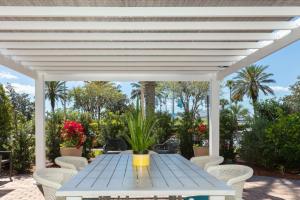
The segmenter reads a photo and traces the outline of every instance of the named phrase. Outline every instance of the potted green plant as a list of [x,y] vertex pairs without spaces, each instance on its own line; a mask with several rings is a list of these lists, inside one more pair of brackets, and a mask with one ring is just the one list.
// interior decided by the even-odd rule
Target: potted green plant
[[65,121],[63,126],[61,130],[61,143],[60,152],[62,156],[81,156],[82,154],[82,147],[86,139],[86,137],[83,126],[82,124],[75,121]]
[[207,125],[202,122],[197,126],[196,133],[195,133],[198,139],[198,143],[193,145],[194,156],[205,156],[209,155],[209,150],[208,143],[207,139],[208,131]]
[[150,157],[148,152],[149,148],[153,145],[155,141],[155,137],[153,132],[155,126],[158,121],[152,117],[149,116],[145,117],[143,116],[142,112],[137,109],[136,111],[129,113],[126,114],[126,118],[128,125],[129,133],[126,137],[127,140],[130,144],[132,148],[133,152],[133,158],[132,158],[134,167],[135,166],[148,166],[150,162]]

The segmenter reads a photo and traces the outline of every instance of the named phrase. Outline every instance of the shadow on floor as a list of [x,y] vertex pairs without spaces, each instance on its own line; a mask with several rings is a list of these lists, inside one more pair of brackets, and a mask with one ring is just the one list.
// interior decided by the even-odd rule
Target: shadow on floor
[[[0,181],[0,187],[8,183],[12,181]],[[1,189],[2,188],[0,188],[0,189]]]
[[[247,186],[244,190],[243,194],[243,198],[246,200],[254,200],[252,199],[259,200],[285,200],[285,198],[281,197],[277,197],[277,195],[280,196],[287,194],[289,195],[289,199],[296,199],[294,200],[300,199],[300,181],[298,180],[290,180],[271,177],[259,176],[255,176],[248,180],[246,184]],[[279,189],[278,185],[282,185]]]
[[15,190],[13,189],[2,189],[4,190],[0,189],[0,198],[4,196],[13,191]]

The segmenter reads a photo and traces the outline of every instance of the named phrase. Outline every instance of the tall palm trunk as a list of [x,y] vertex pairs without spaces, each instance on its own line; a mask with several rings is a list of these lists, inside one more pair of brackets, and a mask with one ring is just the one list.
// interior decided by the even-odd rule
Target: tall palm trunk
[[172,122],[174,122],[175,116],[174,117],[175,113],[175,90],[174,92],[175,85],[173,81],[172,85],[173,83],[172,92]]
[[55,111],[55,99],[50,99],[51,109],[53,115]]
[[150,116],[154,114],[155,112],[155,82],[153,81],[148,81],[146,82],[145,83],[145,98],[146,116]]
[[145,116],[145,92],[144,87],[145,89],[145,83],[143,82],[141,82],[141,88],[140,89],[141,93],[140,97],[141,95],[140,99],[141,97],[140,101],[141,105],[139,106],[141,106],[141,110],[142,116]]
[[66,82],[64,82],[64,98],[62,102],[63,102],[64,116],[64,120],[66,120],[66,97],[67,99],[66,94]]

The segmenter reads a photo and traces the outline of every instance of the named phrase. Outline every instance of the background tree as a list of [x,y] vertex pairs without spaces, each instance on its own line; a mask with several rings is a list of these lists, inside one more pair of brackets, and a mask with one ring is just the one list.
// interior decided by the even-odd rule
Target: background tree
[[283,101],[285,105],[289,107],[291,111],[297,113],[295,112],[300,112],[300,75],[299,77],[298,75],[297,80],[293,85],[292,84],[289,88],[291,92],[291,94],[283,98]]
[[174,86],[175,94],[175,96],[181,101],[185,113],[191,113],[191,117],[194,119],[199,113],[199,108],[202,102],[207,96],[209,88],[209,83],[207,82],[176,82]]
[[35,103],[31,102],[29,95],[24,93],[20,94],[16,92],[14,88],[9,84],[8,83],[6,87],[8,94],[12,106],[13,112],[12,111],[13,118],[13,123],[14,133],[18,133],[18,125],[23,123],[26,121],[32,120],[34,111],[34,104]]
[[251,99],[254,107],[254,112],[255,110],[255,104],[257,103],[259,95],[259,92],[263,92],[266,95],[270,94],[274,94],[273,90],[267,85],[276,81],[270,78],[274,75],[271,73],[266,73],[265,71],[268,67],[269,66],[255,65],[251,65],[242,70],[238,72],[236,77],[233,79],[235,79],[235,83],[233,89],[233,99],[236,100],[242,100],[245,95]]
[[7,150],[10,146],[10,137],[12,126],[12,117],[11,113],[12,111],[11,104],[8,97],[5,92],[4,88],[2,84],[0,84],[0,127],[0,150]]
[[165,108],[166,113],[168,109],[167,106],[168,104],[167,103],[168,97],[169,95],[166,89],[166,84],[165,86],[164,82],[159,82],[157,83],[156,84],[155,93],[156,105],[160,106],[159,107],[159,111],[162,112],[162,108],[164,104]]
[[[47,127],[46,131],[46,135],[47,155],[48,159],[53,162],[56,157],[60,156],[60,126],[62,122],[62,121],[66,119],[66,111],[65,106],[67,97],[66,92],[66,83],[63,81],[47,81],[49,82],[45,82],[46,89],[45,94],[46,100],[47,98],[50,102],[51,109],[51,113],[47,115],[46,126]],[[60,100],[64,106],[64,113],[63,117],[58,113],[55,112],[55,108],[57,104]]]
[[101,114],[104,109],[109,109],[118,106],[123,107],[126,102],[126,97],[114,84],[109,82],[104,82],[97,81],[93,82],[88,82],[82,87],[77,87],[70,91],[70,95],[74,103],[73,107],[78,110],[84,112],[89,112],[92,116],[93,119],[97,119],[99,121],[101,117]]
[[66,99],[66,93],[65,82],[63,81],[49,81],[45,83],[46,88],[45,95],[46,99],[49,99],[51,107],[52,113],[54,113],[56,104],[59,100],[60,101],[64,102]]
[[13,122],[12,141],[14,169],[18,172],[23,173],[29,170],[33,160],[34,150],[34,128],[32,120],[34,111],[34,103],[30,99],[29,94],[18,94],[9,83],[6,88],[7,88],[9,98],[11,102],[12,108]]

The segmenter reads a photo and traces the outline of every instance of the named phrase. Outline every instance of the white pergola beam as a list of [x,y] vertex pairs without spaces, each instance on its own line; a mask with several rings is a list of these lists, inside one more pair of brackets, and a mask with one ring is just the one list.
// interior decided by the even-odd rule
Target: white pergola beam
[[256,22],[246,21],[239,22],[233,21],[203,22],[192,21],[184,22],[148,22],[96,22],[92,21],[86,22],[81,21],[77,22],[73,21],[1,21],[0,26],[0,30],[36,30],[51,31],[55,30],[60,31],[68,31],[72,30],[83,31],[187,31],[210,30],[276,30],[280,30],[293,29],[298,25],[294,22],[290,21],[254,21]]
[[0,48],[23,49],[250,49],[248,48],[254,49],[261,48],[265,45],[260,42],[0,42]]
[[136,71],[134,72],[120,71],[117,73],[113,71],[112,72],[106,71],[100,72],[94,71],[96,72],[90,71],[91,72],[73,71],[75,72],[66,71],[65,73],[61,72],[50,72],[45,74],[45,81],[83,81],[81,80],[90,81],[100,81],[98,80],[107,81],[113,81],[111,80],[118,81],[200,81],[198,80],[205,81],[210,81],[211,76],[216,73],[208,74],[204,74],[200,71],[176,72],[177,71],[172,72],[168,71],[162,72],[164,71],[148,71],[146,74],[145,71]]
[[[221,68],[217,67],[72,67],[72,71],[120,71],[168,71],[198,71],[213,72],[222,70]],[[35,70],[40,71],[66,71],[70,70],[70,67],[31,67]]]
[[143,18],[152,17],[281,17],[300,16],[300,7],[292,6],[294,7],[63,7],[27,6],[0,6],[0,17],[106,17],[120,18],[129,17],[139,17]]
[[3,41],[7,40],[10,41],[248,41],[269,40],[273,40],[278,38],[277,33],[44,33],[38,33],[10,32],[8,33],[0,33],[0,40]]
[[274,52],[279,50],[300,39],[300,26],[299,28],[293,29],[290,34],[280,39],[276,40],[271,44],[265,47],[260,50],[258,50],[243,59],[232,65],[218,74],[218,79],[222,79],[226,76],[237,71],[242,68],[252,64],[265,57],[273,53]]
[[157,62],[161,61],[165,62],[172,61],[172,62],[179,61],[179,62],[186,61],[190,62],[201,61],[217,62],[222,61],[236,61],[240,60],[245,57],[243,56],[12,56],[13,59],[17,61],[31,61],[36,62],[34,61],[59,62],[59,61],[66,62],[73,62],[77,61],[82,62],[113,62],[115,61],[120,62],[124,61],[125,62],[140,62],[138,61],[145,62],[147,61],[152,62]]
[[85,50],[87,49],[77,50],[72,49],[64,50],[43,50],[45,49],[33,50],[28,49],[22,50],[11,50],[3,49],[0,50],[3,55],[16,56],[55,56],[160,56],[213,56],[211,55],[220,56],[245,56],[254,53],[250,50],[115,50],[117,49],[112,50],[106,49],[108,50]]
[[213,67],[222,66],[228,66],[232,64],[232,62],[23,62],[21,63],[25,66],[32,67],[38,66],[39,67],[70,67],[71,70],[73,66],[74,67],[198,67],[205,66],[203,67],[215,66]]
[[36,78],[36,74],[35,71],[32,70],[15,61],[8,57],[0,54],[0,65],[7,67],[18,72],[26,75],[30,77],[31,78],[35,79]]

